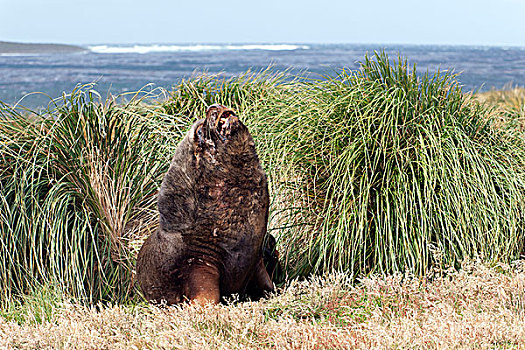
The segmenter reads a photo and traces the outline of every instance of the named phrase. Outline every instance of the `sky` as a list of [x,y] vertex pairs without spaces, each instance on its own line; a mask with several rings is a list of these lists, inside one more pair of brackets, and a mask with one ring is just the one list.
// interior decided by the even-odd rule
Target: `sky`
[[525,0],[418,0],[370,0],[366,1],[320,0],[265,0],[261,1],[205,0],[142,0],[0,0],[0,41],[7,41],[82,44],[149,43],[349,43],[479,45],[525,46]]

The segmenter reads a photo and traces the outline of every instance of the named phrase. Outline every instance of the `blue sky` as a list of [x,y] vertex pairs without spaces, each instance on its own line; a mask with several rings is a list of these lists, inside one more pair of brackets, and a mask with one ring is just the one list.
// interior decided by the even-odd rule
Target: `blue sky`
[[342,1],[329,0],[303,1],[269,0],[262,1],[156,0],[133,1],[117,0],[0,0],[0,40],[30,42],[53,42],[79,44],[112,43],[269,43],[281,42],[328,43],[435,44],[494,45],[512,45],[525,46],[525,0],[442,0],[438,1],[394,0]]

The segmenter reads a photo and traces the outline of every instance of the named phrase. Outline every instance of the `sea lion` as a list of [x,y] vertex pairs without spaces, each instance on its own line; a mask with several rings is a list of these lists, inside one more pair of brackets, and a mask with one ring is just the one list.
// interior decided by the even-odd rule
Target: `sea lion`
[[206,117],[195,122],[176,150],[169,169],[162,182],[158,199],[158,208],[160,216],[159,229],[145,241],[138,254],[136,268],[138,283],[147,301],[175,304],[188,300],[200,303],[218,303],[221,297],[235,293],[244,294],[249,285],[258,292],[274,291],[274,287],[263,261],[262,246],[266,233],[268,217],[269,199],[267,179],[256,152],[254,141],[248,130],[232,109],[217,104],[209,107],[206,112]]

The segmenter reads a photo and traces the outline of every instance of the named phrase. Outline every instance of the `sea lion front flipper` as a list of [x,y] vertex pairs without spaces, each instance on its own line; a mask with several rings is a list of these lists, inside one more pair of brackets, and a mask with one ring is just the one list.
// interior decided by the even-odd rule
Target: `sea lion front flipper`
[[186,295],[190,301],[202,305],[209,303],[218,304],[220,300],[220,283],[219,285],[220,276],[219,271],[211,266],[207,265],[203,266],[196,266],[192,268],[187,278],[186,287]]
[[255,267],[254,278],[257,285],[261,290],[270,292],[274,291],[274,286],[272,281],[268,273],[262,258],[258,261],[258,262]]

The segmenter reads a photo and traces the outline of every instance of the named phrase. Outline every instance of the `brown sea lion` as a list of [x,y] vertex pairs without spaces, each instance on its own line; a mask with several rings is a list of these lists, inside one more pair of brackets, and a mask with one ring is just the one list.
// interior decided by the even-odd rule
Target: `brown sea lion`
[[233,110],[220,105],[212,105],[207,109],[206,118],[197,121],[178,146],[169,169],[162,182],[158,200],[160,218],[159,229],[144,242],[137,259],[137,280],[147,300],[175,304],[188,300],[200,303],[210,302],[217,303],[221,297],[236,293],[244,294],[249,286],[257,291],[273,291],[274,287],[262,260],[262,245],[266,232],[268,218],[269,198],[267,180],[256,153],[254,141],[247,128],[238,118]]

